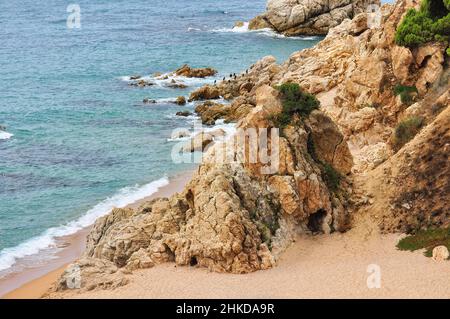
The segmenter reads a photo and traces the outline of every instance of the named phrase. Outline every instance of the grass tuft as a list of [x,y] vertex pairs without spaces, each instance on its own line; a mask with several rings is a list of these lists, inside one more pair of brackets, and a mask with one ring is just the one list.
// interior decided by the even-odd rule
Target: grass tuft
[[302,117],[307,117],[314,110],[320,108],[320,103],[315,96],[303,91],[297,83],[285,83],[275,88],[281,93],[282,107],[282,113],[272,115],[268,118],[274,125],[276,127],[283,128],[290,124],[295,115]]
[[412,116],[400,122],[397,126],[395,130],[393,145],[395,150],[399,150],[402,147],[408,142],[415,137],[415,135],[419,132],[422,127],[424,123],[423,117]]
[[446,246],[450,251],[450,228],[439,228],[437,229],[419,230],[415,235],[411,235],[400,240],[397,246],[398,249],[404,251],[415,251],[421,249],[425,249],[424,255],[428,257],[432,257],[432,252],[434,248],[441,245]]
[[396,85],[394,88],[394,92],[395,96],[400,95],[401,101],[404,104],[411,104],[413,101],[413,94],[418,92],[417,88],[414,86],[410,86]]

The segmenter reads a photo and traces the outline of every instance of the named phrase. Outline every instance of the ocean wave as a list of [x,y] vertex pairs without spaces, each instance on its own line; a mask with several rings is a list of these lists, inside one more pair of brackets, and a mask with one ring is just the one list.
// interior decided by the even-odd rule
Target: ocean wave
[[9,139],[13,136],[13,134],[3,131],[0,130],[0,140],[4,140]]
[[[235,134],[236,130],[236,123],[225,123],[223,119],[217,120],[215,125],[211,126],[206,126],[202,125],[200,117],[196,115],[185,117],[185,119],[191,120],[193,128],[189,129],[180,128],[177,130],[185,130],[189,132],[190,135],[176,138],[168,138],[167,141],[170,142],[186,141],[191,139],[201,132],[205,132],[206,133],[214,131],[221,129],[225,132],[223,139],[229,138],[231,136]],[[219,136],[218,140],[222,140]]]
[[311,40],[317,40],[321,38],[317,36],[287,36],[280,34],[269,28],[267,28],[256,30],[249,30],[249,22],[244,22],[243,26],[235,26],[232,28],[223,28],[213,29],[209,32],[220,33],[252,33],[256,34],[270,37],[275,38],[280,38],[290,40],[302,40],[306,41]]
[[108,214],[114,207],[122,208],[137,201],[155,193],[162,187],[170,183],[166,176],[162,178],[142,186],[127,187],[120,190],[119,192],[99,203],[78,219],[70,222],[65,225],[50,228],[40,235],[30,239],[14,247],[6,248],[0,252],[0,271],[6,270],[12,267],[18,259],[37,254],[41,251],[51,248],[56,248],[56,239],[65,236],[72,235],[84,228],[92,225],[98,218]]
[[[220,78],[217,76],[213,77],[201,78],[191,78],[183,76],[179,76],[175,75],[171,72],[170,73],[166,73],[159,75],[150,75],[142,76],[136,80],[132,80],[130,76],[121,76],[118,78],[122,81],[129,83],[135,82],[141,80],[152,83],[157,86],[161,88],[170,88],[171,85],[176,84],[183,84],[189,87],[193,86],[193,87],[206,84],[212,84],[216,80]],[[172,82],[175,81],[176,83]]]

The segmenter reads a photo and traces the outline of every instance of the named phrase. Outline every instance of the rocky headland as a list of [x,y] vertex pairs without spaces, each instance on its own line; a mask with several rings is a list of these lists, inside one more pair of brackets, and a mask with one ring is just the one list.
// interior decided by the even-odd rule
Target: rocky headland
[[[448,155],[450,148],[450,128],[449,59],[443,42],[430,42],[414,48],[399,46],[395,42],[396,29],[409,8],[419,8],[417,1],[399,0],[396,4],[381,6],[381,20],[379,26],[369,25],[370,14],[356,12],[351,1],[342,1],[334,6],[327,2],[327,12],[351,6],[351,14],[342,14],[342,20],[328,26],[326,38],[315,46],[292,54],[288,60],[279,65],[273,57],[265,57],[242,74],[214,85],[209,85],[192,92],[190,101],[201,101],[196,109],[204,124],[212,124],[219,119],[237,123],[237,129],[279,128],[279,166],[276,172],[263,172],[263,163],[248,161],[249,154],[232,146],[244,143],[236,136],[223,142],[210,143],[194,176],[181,193],[147,202],[137,209],[116,209],[96,222],[89,236],[86,251],[80,259],[68,268],[52,290],[59,292],[67,290],[75,268],[81,275],[81,291],[126,285],[133,271],[168,262],[203,267],[215,272],[246,273],[275,267],[280,256],[298,235],[328,234],[368,225],[373,232],[410,232],[420,229],[449,226],[450,170]],[[280,23],[279,31],[293,34],[303,28],[313,30],[312,25],[303,26],[305,20],[289,18],[293,12],[306,12],[299,3],[298,9],[276,10],[283,19],[268,20],[272,25]],[[298,86],[302,90],[298,94],[313,106],[310,110],[296,112],[286,119],[286,96],[280,88],[285,83],[290,90]],[[268,11],[282,5],[301,1],[269,1]],[[220,160],[228,149],[235,150],[225,155],[237,160],[228,163]],[[229,103],[216,103],[208,100],[222,97]],[[309,16],[320,17],[321,9]],[[274,141],[269,137],[270,152]]]
[[326,35],[331,28],[335,27],[346,19],[350,19],[362,12],[368,12],[369,5],[373,4],[380,5],[380,0],[316,0],[268,0],[267,5],[266,12],[256,17],[249,22],[249,30],[255,30],[269,28],[277,32],[287,36],[310,35]]

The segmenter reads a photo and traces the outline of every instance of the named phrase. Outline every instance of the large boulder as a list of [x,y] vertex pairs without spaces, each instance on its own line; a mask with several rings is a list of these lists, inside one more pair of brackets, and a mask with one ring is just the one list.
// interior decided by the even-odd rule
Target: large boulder
[[217,74],[217,70],[207,67],[209,68],[193,68],[188,65],[184,65],[178,69],[174,72],[177,76],[182,76],[192,78],[192,77],[199,78],[203,78],[211,76]]
[[205,151],[209,145],[213,142],[214,138],[212,134],[207,133],[203,132],[201,132],[196,135],[189,141],[188,141],[183,145],[182,150],[184,152],[188,152],[186,153],[199,151],[201,152]]
[[216,120],[220,118],[226,117],[229,111],[229,107],[219,103],[215,103],[210,101],[206,101],[206,102],[198,105],[195,109],[196,113],[201,117],[202,123],[202,124],[209,125],[214,125]]
[[221,95],[219,90],[216,86],[206,85],[192,92],[189,97],[189,102],[201,100],[218,99],[219,99]]
[[[249,25],[249,29],[257,29],[271,27],[276,31],[290,36],[297,35],[326,35],[329,29],[338,25],[346,19],[351,18],[357,14],[366,11],[371,1],[367,0],[268,0],[266,12],[252,20]],[[379,1],[372,2],[379,4]]]

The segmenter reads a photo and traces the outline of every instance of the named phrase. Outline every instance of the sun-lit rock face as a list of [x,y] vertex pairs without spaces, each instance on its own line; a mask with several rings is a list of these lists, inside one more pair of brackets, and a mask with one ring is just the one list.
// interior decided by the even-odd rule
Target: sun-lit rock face
[[249,28],[253,30],[265,28],[271,28],[278,32],[289,36],[302,35],[325,35],[331,28],[335,27],[346,19],[350,19],[359,13],[368,11],[369,4],[379,4],[379,1],[357,0],[269,0],[267,4],[267,8],[266,12],[250,21]]

